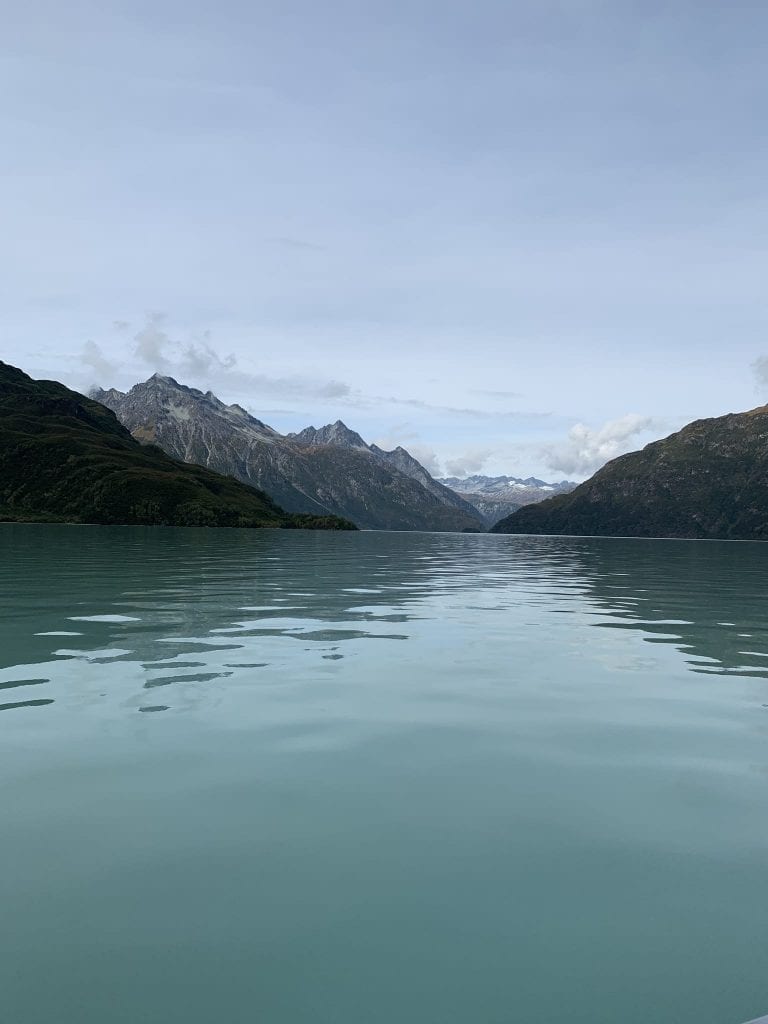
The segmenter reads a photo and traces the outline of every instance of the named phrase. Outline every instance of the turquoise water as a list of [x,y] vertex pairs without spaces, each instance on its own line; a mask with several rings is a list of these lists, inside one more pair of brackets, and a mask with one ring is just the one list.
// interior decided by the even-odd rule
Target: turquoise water
[[0,1019],[16,1024],[209,1024],[494,1024],[573,1021],[594,1024],[735,1024],[768,1011],[768,545],[411,534],[331,534],[0,525]]

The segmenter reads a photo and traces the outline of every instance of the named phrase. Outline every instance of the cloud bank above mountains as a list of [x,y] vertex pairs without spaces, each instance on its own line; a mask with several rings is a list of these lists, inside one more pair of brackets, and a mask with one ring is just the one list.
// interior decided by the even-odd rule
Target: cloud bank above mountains
[[349,385],[337,380],[314,380],[299,375],[278,377],[255,373],[242,369],[235,354],[220,355],[212,345],[210,331],[204,331],[200,337],[181,340],[172,336],[165,313],[153,313],[146,316],[144,323],[135,332],[128,321],[115,321],[116,332],[131,337],[127,344],[110,344],[110,352],[121,351],[128,357],[122,360],[106,355],[101,345],[92,340],[85,343],[79,359],[85,368],[100,377],[91,383],[101,384],[104,377],[124,377],[132,372],[157,372],[177,377],[183,384],[192,381],[199,387],[201,382],[208,382],[203,390],[214,390],[219,387],[260,397],[266,394],[273,399],[309,397],[344,399],[352,393]]

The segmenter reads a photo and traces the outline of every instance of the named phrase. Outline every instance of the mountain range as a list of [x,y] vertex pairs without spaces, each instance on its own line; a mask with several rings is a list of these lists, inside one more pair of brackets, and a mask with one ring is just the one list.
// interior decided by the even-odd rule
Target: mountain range
[[535,477],[521,478],[506,476],[491,477],[480,475],[474,475],[463,478],[451,477],[441,478],[438,482],[458,493],[480,513],[486,526],[490,527],[522,506],[542,501],[556,494],[566,493],[578,485],[570,481],[562,481],[555,483],[548,483]]
[[354,528],[350,522],[331,516],[302,516],[286,513],[264,492],[206,469],[178,462],[156,447],[140,444],[120,423],[112,411],[54,381],[35,381],[16,367],[0,362],[0,520],[81,523],[198,526]]
[[507,533],[640,536],[768,540],[768,405],[747,412],[696,421],[666,438],[609,462],[590,479],[567,493],[520,509],[494,526],[494,532]]
[[158,374],[127,392],[95,390],[89,399],[53,381],[35,381],[21,371],[0,361],[0,520],[217,526],[263,526],[347,529],[359,526],[386,529],[479,530],[505,502],[521,506],[493,526],[496,533],[610,535],[768,540],[768,405],[739,414],[695,421],[667,438],[611,461],[584,484],[502,476],[434,479],[402,446],[389,451],[369,443],[341,422],[284,436],[237,405],[226,405],[217,398]]
[[363,528],[398,530],[482,530],[484,525],[481,515],[468,501],[431,477],[424,468],[402,448],[389,452],[367,443],[340,421],[318,429],[310,427],[296,434],[282,435],[238,405],[226,405],[209,391],[205,393],[177,382],[172,377],[156,374],[124,393],[116,390],[93,389],[90,397],[110,408],[138,441],[157,445],[174,458],[204,466],[264,490],[284,509],[294,512],[344,516]]

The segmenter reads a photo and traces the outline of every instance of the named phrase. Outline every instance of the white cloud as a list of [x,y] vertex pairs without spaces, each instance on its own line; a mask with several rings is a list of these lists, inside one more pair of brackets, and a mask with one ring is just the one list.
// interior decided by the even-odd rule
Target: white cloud
[[234,369],[238,363],[233,353],[223,358],[211,347],[206,335],[206,340],[199,344],[193,342],[186,345],[183,349],[183,364],[192,374],[209,374],[217,369],[226,371]]
[[389,450],[400,445],[407,447],[409,443],[418,441],[420,436],[409,421],[404,421],[390,426],[385,434],[375,440],[376,445],[384,449]]
[[658,433],[665,428],[661,421],[652,417],[635,414],[628,414],[605,423],[601,427],[594,429],[583,423],[577,423],[570,429],[567,441],[559,445],[547,445],[542,450],[542,457],[549,468],[570,476],[585,476],[590,475],[611,459],[638,447],[638,435]]
[[117,365],[106,356],[100,346],[92,340],[88,340],[83,347],[80,356],[81,363],[88,369],[93,371],[96,376],[96,382],[100,383],[109,381],[114,375],[117,370]]
[[761,356],[754,361],[751,366],[755,379],[756,390],[763,396],[768,392],[768,356]]
[[134,335],[134,354],[152,369],[165,372],[173,370],[181,375],[188,374],[199,376],[208,375],[214,372],[236,370],[237,360],[233,353],[222,358],[210,344],[210,332],[205,331],[200,341],[174,341],[164,328],[165,314],[153,313],[148,316],[144,327]]
[[134,335],[134,354],[153,369],[157,371],[164,371],[168,369],[169,363],[165,352],[172,343],[170,337],[161,327],[164,320],[164,314],[156,313],[149,315],[145,326]]
[[410,453],[431,475],[436,477],[441,475],[441,465],[438,457],[435,451],[427,446],[419,443],[416,443],[405,446]]
[[493,453],[491,449],[486,448],[482,449],[477,448],[468,451],[447,461],[446,464],[447,476],[463,477],[480,472],[485,464]]

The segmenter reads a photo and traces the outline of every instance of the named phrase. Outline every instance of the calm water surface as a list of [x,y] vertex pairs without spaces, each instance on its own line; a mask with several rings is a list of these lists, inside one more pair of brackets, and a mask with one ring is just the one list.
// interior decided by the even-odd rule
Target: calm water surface
[[735,1024],[768,1011],[768,545],[409,534],[331,534],[0,525],[0,1019],[17,1024],[529,1024]]

